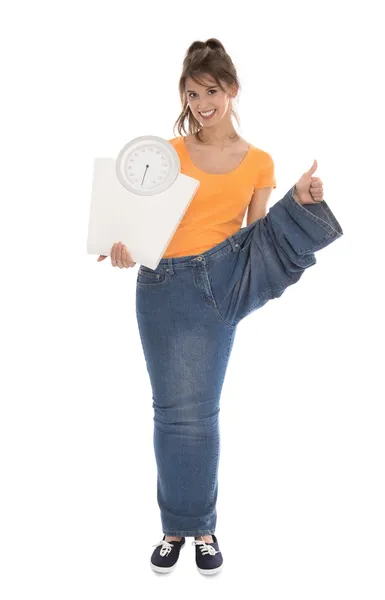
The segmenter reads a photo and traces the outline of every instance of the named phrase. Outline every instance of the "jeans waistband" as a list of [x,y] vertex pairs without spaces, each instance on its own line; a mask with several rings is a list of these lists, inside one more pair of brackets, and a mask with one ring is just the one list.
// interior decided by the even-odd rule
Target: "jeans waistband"
[[191,267],[193,265],[197,263],[206,264],[220,258],[224,254],[231,251],[237,251],[241,237],[247,233],[255,224],[255,221],[248,226],[242,228],[238,231],[210,249],[198,255],[191,255],[179,257],[162,258],[159,263],[156,271],[168,270],[171,274],[176,269]]

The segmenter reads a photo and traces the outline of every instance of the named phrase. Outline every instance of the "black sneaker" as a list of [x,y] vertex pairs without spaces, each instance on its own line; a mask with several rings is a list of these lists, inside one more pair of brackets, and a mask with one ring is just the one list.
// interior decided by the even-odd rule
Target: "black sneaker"
[[185,544],[185,536],[179,541],[174,540],[169,542],[165,540],[167,534],[165,534],[160,542],[154,545],[155,549],[151,557],[151,566],[154,571],[163,573],[167,573],[173,570],[178,559],[180,551]]
[[196,546],[196,564],[198,571],[202,574],[209,575],[217,573],[221,570],[223,562],[222,552],[220,552],[217,538],[213,533],[212,536],[213,542],[206,542],[203,540],[195,540],[191,543]]

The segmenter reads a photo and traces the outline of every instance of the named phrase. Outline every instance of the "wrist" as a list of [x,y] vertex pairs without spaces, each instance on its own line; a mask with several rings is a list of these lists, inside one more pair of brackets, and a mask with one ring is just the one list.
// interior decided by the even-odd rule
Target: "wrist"
[[292,194],[294,199],[301,205],[303,204],[296,190],[296,186],[294,185]]

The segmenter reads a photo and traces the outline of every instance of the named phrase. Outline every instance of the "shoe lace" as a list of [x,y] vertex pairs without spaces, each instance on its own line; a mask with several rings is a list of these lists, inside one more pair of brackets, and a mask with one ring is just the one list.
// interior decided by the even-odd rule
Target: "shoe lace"
[[217,550],[212,546],[208,543],[207,543],[203,540],[194,540],[192,543],[193,546],[200,546],[201,553],[204,555],[211,554],[209,555],[214,555],[220,552]]
[[153,545],[153,547],[163,546],[162,547],[160,550],[160,554],[161,556],[165,556],[169,554],[171,551],[173,547],[173,544],[165,540],[163,540],[158,543]]

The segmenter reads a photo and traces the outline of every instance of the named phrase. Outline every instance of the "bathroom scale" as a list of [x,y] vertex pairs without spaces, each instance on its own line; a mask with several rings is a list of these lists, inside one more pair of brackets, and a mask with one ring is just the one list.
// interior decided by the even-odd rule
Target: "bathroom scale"
[[114,243],[121,241],[125,244],[133,260],[152,269],[156,269],[178,226],[200,185],[200,181],[181,173],[180,159],[173,145],[159,136],[144,135],[133,139],[123,147],[116,158],[94,158],[92,187],[87,240],[87,253],[109,256]]

